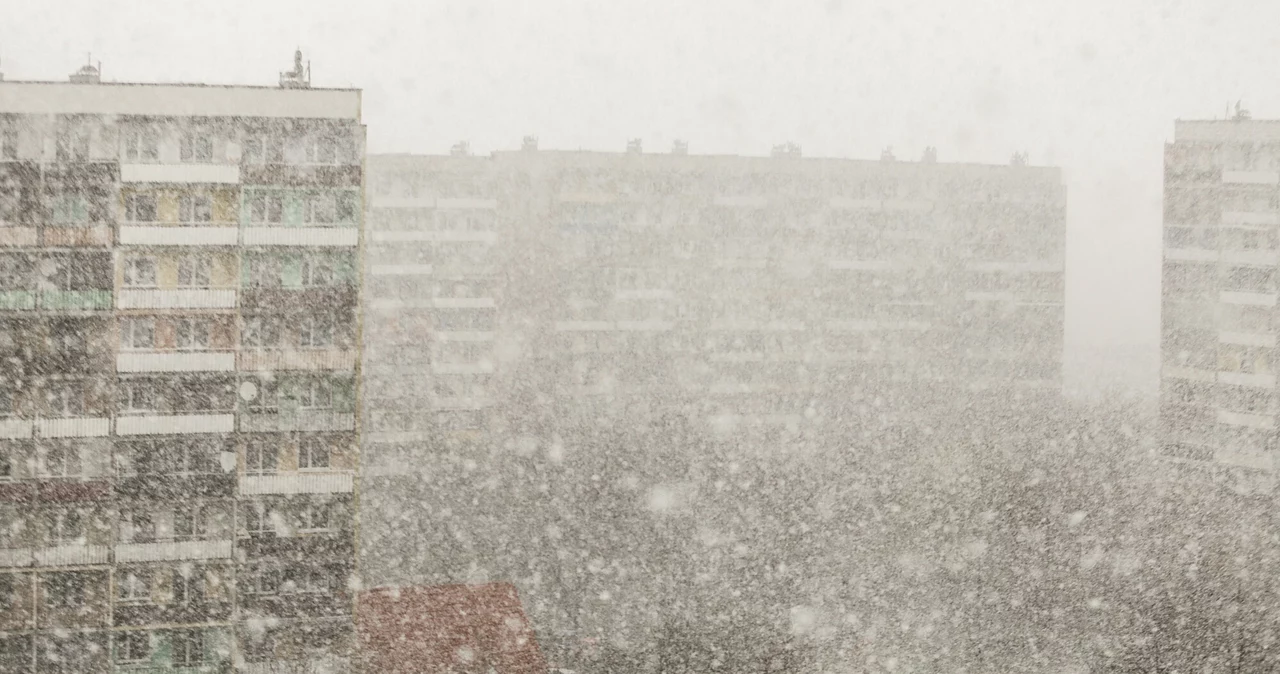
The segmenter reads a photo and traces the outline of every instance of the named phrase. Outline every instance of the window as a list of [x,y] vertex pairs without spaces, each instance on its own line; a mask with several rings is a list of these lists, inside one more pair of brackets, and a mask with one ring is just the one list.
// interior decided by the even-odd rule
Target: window
[[124,262],[123,279],[124,285],[130,287],[156,287],[156,261],[154,257],[146,256],[127,257]]
[[120,524],[120,536],[125,540],[132,543],[147,543],[155,541],[157,536],[156,524],[151,512],[144,510],[130,510],[121,513]]
[[178,506],[174,513],[174,538],[178,540],[194,540],[202,538],[208,534],[208,520],[211,514],[206,506],[196,503],[186,503]]
[[275,348],[280,344],[279,321],[273,317],[255,316],[246,318],[242,338],[243,346],[255,348]]
[[285,570],[281,575],[283,581],[280,587],[280,593],[322,593],[328,591],[329,587],[328,579],[324,571],[320,569],[301,567],[293,567]]
[[175,569],[171,579],[172,601],[179,604],[186,604],[198,602],[201,596],[201,590],[198,572],[199,570],[188,564],[184,564]]
[[86,597],[87,581],[85,574],[73,572],[50,574],[42,578],[42,584],[44,585],[47,599],[50,605],[57,608],[82,608]]
[[43,447],[43,459],[41,467],[41,475],[47,477],[73,477],[81,475],[81,459],[78,446],[62,444]]
[[357,220],[358,206],[357,197],[350,193],[341,193],[336,196],[337,214],[337,221],[345,223],[354,222]]
[[311,287],[332,285],[334,280],[334,273],[333,266],[328,258],[321,256],[303,258],[301,265],[301,285]]
[[55,510],[47,513],[49,544],[55,546],[80,544],[85,534],[85,522],[82,513],[73,508]]
[[192,254],[180,258],[178,268],[178,283],[179,287],[198,288],[209,287],[211,283],[211,261],[206,255]]
[[[0,481],[12,480],[15,476],[14,469],[14,452],[10,447],[0,448]],[[0,414],[5,413],[1,409]]]
[[301,319],[298,332],[299,346],[316,348],[321,347],[328,347],[333,345],[333,322],[332,317],[308,315]]
[[310,139],[306,146],[307,156],[307,163],[320,164],[337,164],[337,138],[327,134],[320,134]]
[[310,223],[325,224],[334,223],[336,220],[337,208],[334,194],[313,194],[306,199],[305,204],[304,221]]
[[53,205],[53,220],[55,224],[61,225],[86,223],[90,221],[89,206],[89,200],[86,195],[76,192],[68,192],[55,195]]
[[275,595],[280,592],[281,586],[281,574],[280,569],[269,567],[260,569],[251,576],[251,589],[254,593],[262,595]]
[[329,382],[317,379],[301,382],[298,388],[298,406],[305,409],[326,409],[332,407],[332,392]]
[[159,161],[158,136],[153,129],[136,129],[126,132],[124,140],[124,156],[126,162],[155,162]]
[[299,468],[305,470],[329,469],[330,465],[330,447],[324,438],[316,437],[302,439],[299,451]]
[[199,666],[205,662],[205,652],[203,632],[199,630],[179,630],[171,633],[170,639],[172,651],[172,664],[179,666]]
[[182,135],[179,145],[179,160],[184,163],[208,163],[213,161],[213,144],[212,139],[206,132],[194,131]]
[[248,261],[249,283],[252,287],[263,288],[280,287],[282,280],[280,259],[268,257],[253,257]]
[[150,633],[143,631],[117,632],[116,637],[115,662],[123,664],[141,662],[150,658],[151,652]]
[[118,574],[116,583],[118,600],[126,602],[145,602],[150,600],[150,590],[151,580],[149,572],[143,569],[130,569]]
[[78,128],[64,128],[58,134],[56,140],[56,158],[58,162],[75,161],[87,161],[90,153],[90,134],[88,129]]
[[180,198],[179,203],[179,221],[185,223],[207,223],[212,221],[212,209],[210,196],[204,195],[188,195]]
[[121,346],[126,349],[153,349],[155,344],[155,318],[123,318],[121,322]]
[[18,157],[18,129],[10,125],[6,125],[0,131],[0,159],[7,160],[16,160]]
[[150,412],[155,410],[156,406],[155,383],[147,381],[137,381],[124,384],[122,393],[124,410],[128,412]]
[[210,342],[210,320],[202,318],[183,318],[176,321],[175,331],[176,345],[179,350],[208,350]]
[[34,271],[34,260],[29,256],[18,254],[0,255],[0,289],[6,290],[15,289],[22,289],[30,287]]
[[258,136],[251,136],[245,138],[242,144],[242,162],[248,164],[263,164],[265,160],[265,145],[263,139]]
[[327,531],[332,529],[331,507],[329,503],[304,503],[298,512],[298,530],[312,532]]
[[277,445],[269,441],[256,439],[249,442],[246,452],[246,471],[250,473],[273,473],[278,470],[279,460],[279,449]]
[[157,218],[156,197],[151,194],[130,194],[125,196],[125,221],[130,222],[155,222]]
[[275,512],[262,502],[245,502],[244,518],[246,530],[249,534],[270,535],[275,533],[277,529],[278,518]]
[[252,223],[282,223],[284,205],[282,196],[278,194],[263,194],[259,193],[252,196],[249,202],[250,211],[249,218]]
[[49,413],[54,416],[73,417],[83,415],[85,407],[83,395],[79,385],[74,382],[60,382],[52,384],[47,394],[47,398]]

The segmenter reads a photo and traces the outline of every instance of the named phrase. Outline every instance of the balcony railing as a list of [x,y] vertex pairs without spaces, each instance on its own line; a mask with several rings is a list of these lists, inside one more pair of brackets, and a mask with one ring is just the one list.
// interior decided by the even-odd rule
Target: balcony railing
[[117,306],[122,309],[141,309],[234,308],[236,304],[236,290],[232,288],[180,288],[170,289],[148,288],[127,288],[119,290]]
[[245,475],[240,478],[239,491],[241,495],[278,494],[339,493],[351,493],[354,487],[354,476],[350,472],[292,472],[262,475]]
[[231,557],[232,549],[232,540],[204,540],[117,544],[114,549],[116,562],[145,562],[171,560],[225,559]]
[[355,351],[347,349],[334,349],[319,348],[315,349],[283,350],[242,350],[238,355],[238,366],[241,371],[282,370],[352,370],[355,366]]
[[208,351],[206,352],[124,352],[117,354],[117,372],[198,372],[235,371],[235,354],[231,351]]
[[163,246],[236,246],[239,242],[239,229],[233,222],[217,225],[185,226],[169,226],[146,223],[122,223],[119,229],[119,244],[124,245]]
[[279,432],[302,431],[330,432],[355,430],[355,417],[353,413],[328,410],[299,410],[292,412],[245,414],[240,415],[239,430],[243,432]]
[[131,416],[121,416],[116,419],[116,435],[150,435],[196,433],[229,433],[235,431],[235,414],[208,412],[165,415],[155,414]]

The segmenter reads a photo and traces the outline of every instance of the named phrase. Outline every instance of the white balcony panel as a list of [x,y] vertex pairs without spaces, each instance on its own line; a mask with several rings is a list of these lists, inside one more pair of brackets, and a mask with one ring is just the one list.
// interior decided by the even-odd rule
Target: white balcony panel
[[496,307],[494,298],[490,297],[436,297],[432,299],[432,307],[440,309],[491,309]]
[[1222,331],[1218,333],[1218,342],[1226,344],[1232,344],[1268,348],[1274,348],[1276,345],[1276,336],[1272,333],[1254,333]]
[[410,231],[399,230],[389,231],[371,232],[371,239],[372,243],[412,243],[435,242],[477,243],[494,244],[498,238],[496,232],[447,230],[443,231]]
[[673,291],[666,289],[631,289],[627,290],[620,290],[615,293],[616,300],[666,300],[673,299],[675,295]]
[[974,262],[967,265],[970,271],[984,272],[1025,273],[1058,273],[1064,270],[1064,262],[1051,260],[1035,260],[1033,261],[996,261]]
[[1271,415],[1266,415],[1252,414],[1218,409],[1217,414],[1217,421],[1223,424],[1268,430],[1275,428],[1275,418]]
[[1275,185],[1280,183],[1280,173],[1272,171],[1260,171],[1224,170],[1222,176],[1223,183],[1246,184]]
[[1209,382],[1211,383],[1216,381],[1216,372],[1211,370],[1165,365],[1162,370],[1162,376],[1166,378],[1183,379],[1194,381]]
[[234,308],[236,304],[236,289],[195,288],[177,289],[137,289],[127,288],[117,291],[117,307],[121,309],[197,309]]
[[882,327],[878,321],[874,320],[835,320],[827,322],[827,330],[831,332],[842,333],[874,331]]
[[[1246,468],[1254,470],[1272,472],[1277,464],[1272,452],[1265,449],[1255,448],[1233,447],[1235,448],[1217,448],[1214,454],[1214,461],[1221,464]],[[1268,493],[1273,491],[1274,485],[1267,484],[1264,491]]]
[[282,370],[353,370],[355,366],[355,351],[334,349],[302,350],[242,350],[239,354],[239,369],[243,371]]
[[931,211],[934,207],[934,202],[926,200],[916,200],[888,199],[883,202],[883,209],[887,211],[910,212],[916,212],[921,213]]
[[1220,253],[1220,257],[1223,262],[1233,264],[1263,266],[1275,266],[1280,259],[1280,254],[1275,250],[1225,250]]
[[556,195],[557,201],[564,203],[590,203],[601,204],[614,203],[620,200],[619,194],[612,192],[574,192],[566,191]]
[[235,418],[233,414],[186,414],[178,415],[121,416],[116,419],[116,435],[146,435],[196,433],[229,433],[235,431]]
[[558,332],[578,332],[601,331],[610,331],[614,329],[614,323],[609,321],[555,321],[555,330]]
[[[362,441],[372,443],[383,443],[387,444],[427,442],[434,437],[431,432],[425,431],[365,431],[362,435]],[[370,474],[369,465],[361,465],[361,472],[366,476]],[[400,475],[404,473],[403,466],[395,466],[393,474]]]
[[111,419],[107,418],[97,418],[84,417],[78,418],[40,419],[36,421],[36,430],[40,437],[52,438],[59,437],[102,437],[110,434]]
[[33,436],[34,419],[18,419],[0,418],[0,439],[25,439]]
[[439,410],[477,410],[494,406],[494,400],[486,396],[467,396],[465,397],[439,397],[435,398],[433,408]]
[[33,551],[35,564],[39,566],[69,566],[107,563],[109,559],[110,547],[102,545],[68,545],[42,548],[38,548]]
[[436,201],[436,208],[443,210],[495,210],[497,207],[497,199],[471,198],[438,198]]
[[768,205],[768,201],[766,197],[760,196],[717,196],[714,200],[715,205],[719,206],[736,207],[744,207],[761,208]]
[[229,352],[124,352],[117,354],[117,372],[196,372],[235,371],[235,353]]
[[121,225],[119,229],[119,240],[121,245],[160,246],[236,246],[239,241],[239,228],[232,226],[147,226]]
[[359,229],[355,227],[250,227],[242,229],[244,245],[339,247],[350,247],[357,246],[359,242]]
[[883,271],[892,269],[894,265],[893,261],[883,260],[828,260],[828,268],[835,270],[866,271]]
[[1220,254],[1216,250],[1193,248],[1166,248],[1164,252],[1164,256],[1166,260],[1175,261],[1198,262],[1213,262],[1218,260]]
[[1226,211],[1222,213],[1222,224],[1227,225],[1271,225],[1280,224],[1280,214],[1273,212]]
[[1219,371],[1217,378],[1220,383],[1241,386],[1268,389],[1274,389],[1276,385],[1276,376],[1269,374],[1258,374],[1234,372],[1225,372]]
[[749,258],[719,257],[712,260],[712,267],[719,269],[764,269],[768,267],[769,260],[766,258]]
[[1221,291],[1220,296],[1220,301],[1228,304],[1272,307],[1276,306],[1277,298],[1277,293],[1271,293],[1245,292],[1239,291]]
[[239,494],[244,495],[281,494],[308,494],[351,493],[354,487],[354,475],[348,472],[298,472],[269,475],[246,475],[239,478]]
[[226,559],[231,557],[233,543],[229,540],[203,540],[195,541],[119,544],[114,547],[115,562],[144,562],[174,560]]
[[240,417],[240,430],[244,432],[276,432],[305,431],[330,432],[355,430],[355,417],[353,413],[346,413],[323,410],[303,410],[292,413],[266,414],[245,414]]
[[34,551],[29,548],[0,548],[0,568],[13,567],[24,567],[33,565],[35,561]]
[[431,264],[410,264],[398,265],[376,264],[370,266],[370,274],[376,276],[402,276],[431,275],[433,270]]
[[121,183],[171,183],[238,184],[240,180],[240,167],[236,164],[120,164]]

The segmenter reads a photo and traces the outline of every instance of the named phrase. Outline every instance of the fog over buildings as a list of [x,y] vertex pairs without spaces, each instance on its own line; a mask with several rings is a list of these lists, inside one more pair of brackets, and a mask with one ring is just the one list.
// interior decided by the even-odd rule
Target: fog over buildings
[[546,2],[100,4],[64,1],[7,8],[0,29],[0,673],[88,672],[179,673],[995,672],[1274,671],[1280,667],[1275,371],[1280,153],[1280,96],[1263,86],[1280,47],[1266,32],[1280,10],[1262,3],[772,2]]

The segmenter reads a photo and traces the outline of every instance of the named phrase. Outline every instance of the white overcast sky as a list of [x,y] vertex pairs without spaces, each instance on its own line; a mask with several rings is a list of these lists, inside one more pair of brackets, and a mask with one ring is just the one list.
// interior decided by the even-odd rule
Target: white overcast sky
[[692,153],[766,154],[772,145],[793,139],[810,155],[874,158],[888,145],[902,158],[916,158],[926,144],[939,147],[940,160],[1007,162],[1013,150],[1028,150],[1032,163],[1062,165],[1069,193],[1067,358],[1090,349],[1157,345],[1162,143],[1172,138],[1172,119],[1223,116],[1227,103],[1241,98],[1256,117],[1280,117],[1280,88],[1275,85],[1280,53],[1280,3],[1273,0],[776,0],[439,0],[418,2],[294,0],[144,1],[0,0],[0,69],[10,79],[63,79],[92,53],[110,80],[273,84],[299,45],[313,66],[313,85],[362,87],[372,152],[443,152],[463,138],[478,152],[516,148],[524,134],[537,134],[543,148],[622,150],[628,138],[642,138],[648,151],[667,151],[673,138],[688,139]]

